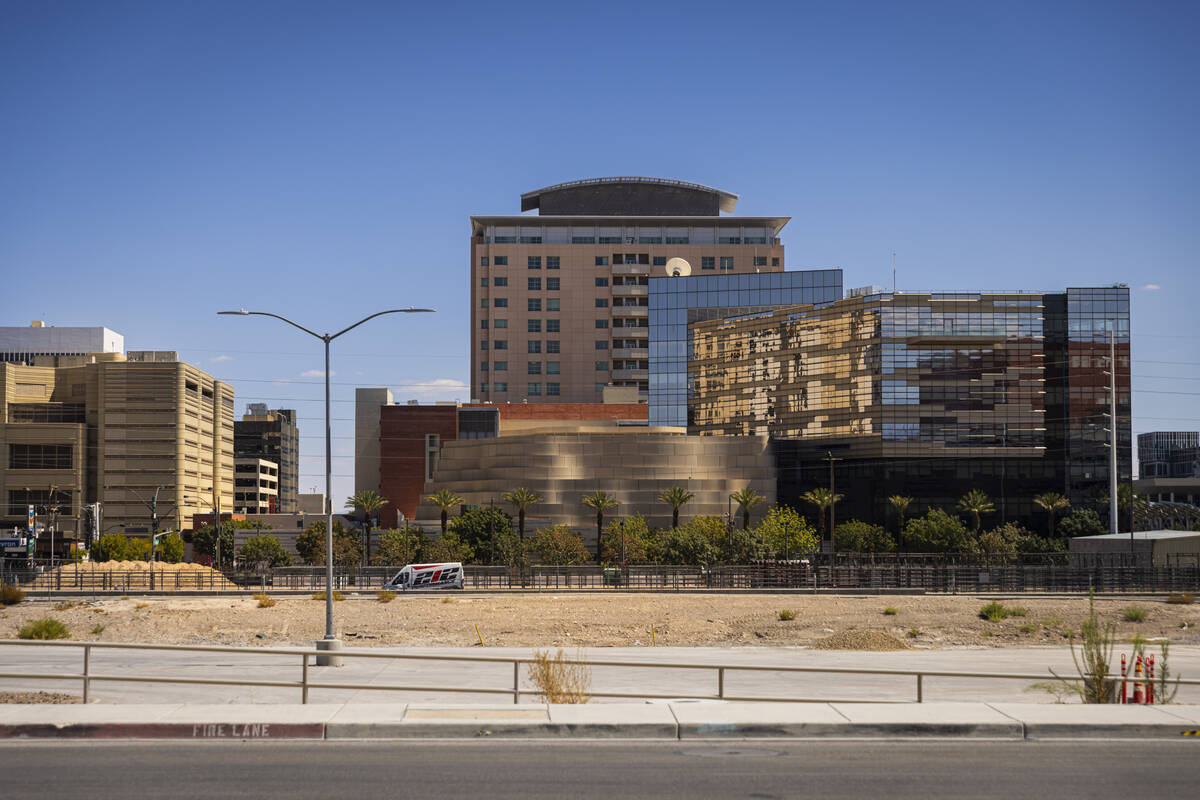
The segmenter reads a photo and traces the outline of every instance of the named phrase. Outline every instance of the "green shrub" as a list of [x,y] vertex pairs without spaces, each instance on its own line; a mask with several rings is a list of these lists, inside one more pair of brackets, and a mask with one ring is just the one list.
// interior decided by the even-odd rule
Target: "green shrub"
[[50,617],[46,617],[29,621],[20,628],[18,634],[18,639],[35,640],[53,640],[69,638],[69,631],[65,624],[60,621]]
[[1012,606],[1010,607],[1006,607],[1009,616],[1018,617],[1026,617],[1028,614],[1028,610],[1026,607],[1018,606]]
[[[335,590],[333,593],[333,600],[336,602],[345,600],[345,596],[341,591]],[[319,592],[312,595],[312,599],[322,601],[326,599],[326,592]]]
[[937,552],[950,553],[971,552],[975,546],[975,538],[960,519],[936,508],[930,510],[924,517],[907,520],[904,531],[904,540],[911,550],[922,552]]
[[102,634],[106,626],[100,624],[96,624],[91,631],[91,634],[98,635]]
[[1010,611],[1000,603],[993,601],[980,608],[979,615],[980,618],[991,622],[999,622],[1011,615]]
[[6,585],[0,586],[0,606],[16,605],[23,601],[25,597],[25,593],[15,585]]
[[794,611],[786,609],[779,611],[778,618],[781,621],[790,621],[795,619],[796,615]]
[[256,593],[253,597],[257,602],[258,608],[268,608],[276,605],[277,601],[270,597],[265,593]]
[[898,609],[894,607],[889,606],[884,608],[882,614],[889,616],[893,616],[898,614]]
[[283,547],[278,537],[271,534],[259,534],[247,540],[236,552],[238,562],[244,566],[256,569],[283,567],[291,566],[293,562],[291,555]]
[[923,632],[919,628],[913,627],[908,630],[906,634],[908,638],[917,639]]
[[1149,615],[1149,611],[1143,607],[1134,605],[1124,609],[1123,616],[1126,621],[1136,623],[1145,621]]
[[857,520],[850,520],[837,525],[834,530],[835,543],[837,551],[862,552],[888,552],[895,549],[896,543],[890,534],[881,526],[868,523]]
[[395,599],[396,593],[389,590],[382,590],[377,593],[377,600],[381,603],[389,603]]

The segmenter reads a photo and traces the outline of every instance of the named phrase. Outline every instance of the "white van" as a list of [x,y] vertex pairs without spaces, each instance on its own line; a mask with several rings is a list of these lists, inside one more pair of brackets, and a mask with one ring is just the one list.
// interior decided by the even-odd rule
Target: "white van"
[[387,590],[405,591],[420,590],[464,589],[464,576],[462,564],[458,562],[408,565],[401,569],[383,588]]

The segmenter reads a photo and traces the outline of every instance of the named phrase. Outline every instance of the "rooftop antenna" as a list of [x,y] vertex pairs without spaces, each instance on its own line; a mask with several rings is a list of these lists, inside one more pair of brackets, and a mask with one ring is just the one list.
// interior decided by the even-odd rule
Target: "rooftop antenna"
[[896,252],[892,252],[893,266],[893,295],[896,291]]

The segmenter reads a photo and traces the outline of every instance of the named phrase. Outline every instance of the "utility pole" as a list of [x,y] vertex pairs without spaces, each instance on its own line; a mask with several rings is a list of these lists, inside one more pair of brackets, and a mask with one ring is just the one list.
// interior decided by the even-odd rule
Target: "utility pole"
[[829,536],[828,551],[830,558],[830,564],[832,567],[835,550],[834,545],[835,510],[836,500],[834,463],[843,459],[833,457],[831,451],[827,451],[827,455],[826,459],[829,464],[829,489],[830,493],[829,516]]

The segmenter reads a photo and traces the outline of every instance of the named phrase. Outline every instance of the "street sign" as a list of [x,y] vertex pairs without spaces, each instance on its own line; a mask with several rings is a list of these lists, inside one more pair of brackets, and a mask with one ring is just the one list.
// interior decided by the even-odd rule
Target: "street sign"
[[23,548],[26,544],[26,540],[23,538],[6,538],[4,539],[0,539],[0,548],[6,549],[13,548]]
[[35,507],[32,505],[28,505],[28,526],[31,530],[34,528],[35,520]]

